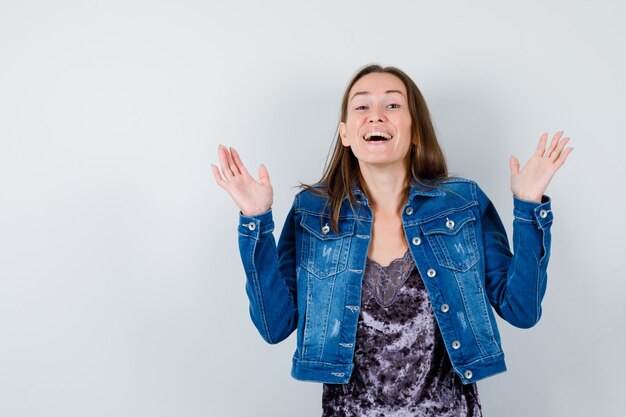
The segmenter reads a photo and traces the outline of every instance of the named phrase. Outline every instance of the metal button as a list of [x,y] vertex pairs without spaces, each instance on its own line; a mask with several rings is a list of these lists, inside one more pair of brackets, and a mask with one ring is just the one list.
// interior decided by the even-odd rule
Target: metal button
[[456,340],[452,342],[452,345],[453,349],[459,349],[461,347],[461,343],[457,340]]
[[427,270],[427,276],[431,278],[435,277],[436,275],[436,271],[432,268],[431,268]]
[[419,246],[421,243],[421,239],[418,237],[414,237],[412,240],[412,244],[416,246]]
[[248,226],[249,230],[254,231],[256,228],[256,224],[254,222],[250,222],[247,226]]
[[542,218],[546,218],[548,214],[548,212],[547,211],[542,209],[541,211],[540,209],[539,216]]
[[413,213],[413,208],[411,207],[407,207],[405,211],[406,214],[408,215],[412,215]]
[[464,373],[465,378],[470,379],[472,378],[473,374],[471,370],[466,370]]
[[327,223],[326,225],[323,226],[321,230],[323,235],[326,235],[330,230],[330,228]]
[[449,305],[445,304],[443,304],[440,309],[441,309],[441,311],[445,313],[449,311]]
[[455,226],[455,222],[453,220],[447,219],[446,223],[446,227],[449,229],[453,229]]

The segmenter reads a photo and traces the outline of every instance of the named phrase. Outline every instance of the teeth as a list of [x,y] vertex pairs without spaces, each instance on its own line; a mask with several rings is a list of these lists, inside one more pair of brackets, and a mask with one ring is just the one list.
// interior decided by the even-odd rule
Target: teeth
[[364,137],[365,140],[369,140],[372,136],[379,136],[384,138],[388,140],[391,139],[391,135],[387,134],[389,133],[383,132],[374,131],[372,132],[368,132]]

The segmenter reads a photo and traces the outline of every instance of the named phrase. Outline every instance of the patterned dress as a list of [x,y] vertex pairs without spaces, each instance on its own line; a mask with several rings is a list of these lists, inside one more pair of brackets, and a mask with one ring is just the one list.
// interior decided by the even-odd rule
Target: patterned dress
[[324,384],[322,397],[323,417],[407,417],[411,416],[464,417],[482,417],[481,408],[475,383],[464,385],[454,372],[443,343],[426,290],[409,251],[402,257],[394,260],[385,268],[368,257],[363,282],[362,300],[356,339],[354,360],[355,368],[348,384]]

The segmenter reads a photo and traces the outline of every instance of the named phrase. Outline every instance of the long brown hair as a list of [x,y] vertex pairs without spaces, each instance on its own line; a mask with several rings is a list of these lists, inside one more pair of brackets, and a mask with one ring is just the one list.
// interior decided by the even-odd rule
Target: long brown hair
[[[398,77],[404,84],[407,90],[409,111],[411,115],[411,125],[412,135],[407,176],[412,182],[429,187],[435,186],[448,177],[448,173],[444,154],[438,142],[427,105],[419,89],[410,77],[404,71],[392,66],[383,67],[374,63],[360,68],[354,75],[348,84],[343,95],[340,121],[345,123],[347,118],[349,94],[351,89],[358,80],[371,73],[387,73]],[[341,205],[346,195],[353,210],[356,199],[352,190],[352,185],[356,182],[365,194],[365,189],[362,185],[358,161],[349,147],[344,147],[338,130],[334,148],[330,156],[330,162],[327,161],[321,180],[316,184],[300,184],[300,188],[308,190],[316,194],[328,197],[330,208],[331,226],[336,233],[338,229],[338,222]]]

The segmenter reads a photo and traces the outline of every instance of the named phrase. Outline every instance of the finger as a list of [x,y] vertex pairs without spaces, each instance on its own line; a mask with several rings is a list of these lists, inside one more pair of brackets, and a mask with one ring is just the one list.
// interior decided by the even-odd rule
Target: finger
[[270,180],[268,171],[264,164],[261,164],[258,171],[259,179],[260,183],[265,186],[269,186],[270,184]]
[[574,149],[573,147],[566,147],[559,157],[555,162],[557,169],[561,167],[565,162],[568,156]]
[[569,142],[569,138],[567,137],[563,137],[559,142],[557,146],[554,150],[549,156],[549,157],[553,162],[557,160],[560,156],[567,143]]
[[552,139],[549,147],[545,155],[545,156],[550,157],[552,153],[553,153],[557,146],[563,133],[562,129],[561,131],[556,132]]
[[242,161],[239,154],[238,153],[235,149],[236,148],[230,147],[232,157],[235,164],[240,173],[245,177],[250,177],[250,175]]
[[242,175],[235,163],[231,154],[230,150],[225,146],[223,147],[231,170],[234,176],[238,175]]
[[543,156],[545,152],[548,134],[546,131],[540,138],[537,148],[536,147],[535,155],[541,157]]
[[227,182],[222,178],[218,168],[216,165],[212,164],[211,165],[212,172],[217,184],[222,188],[225,189]]
[[513,176],[518,174],[519,173],[519,169],[520,167],[519,162],[517,158],[513,156],[511,156],[509,162],[511,175]]
[[228,182],[230,178],[234,177],[234,174],[232,170],[227,156],[228,152],[222,144],[218,148],[218,156],[219,156],[222,173],[226,182]]

